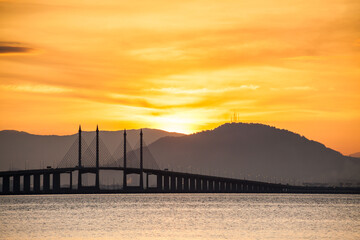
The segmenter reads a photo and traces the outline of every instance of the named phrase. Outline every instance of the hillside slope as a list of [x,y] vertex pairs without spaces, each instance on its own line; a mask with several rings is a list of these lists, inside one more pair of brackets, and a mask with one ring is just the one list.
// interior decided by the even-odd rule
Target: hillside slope
[[[47,136],[35,135],[24,132],[7,130],[3,131],[0,131],[0,171],[5,171],[10,169],[26,169],[42,168],[48,166],[57,166],[71,146],[77,139],[77,134],[64,136],[59,136],[53,135]],[[113,152],[123,139],[123,131],[100,131],[100,137],[111,153]],[[170,133],[165,131],[153,129],[143,129],[144,137],[144,141],[149,144],[165,136],[182,136],[182,134],[174,133]],[[139,141],[139,130],[127,130],[127,137],[128,141],[132,146],[136,146]],[[82,134],[86,142],[89,144],[95,136],[95,132],[83,132]]]
[[182,171],[188,171],[242,178],[289,183],[323,183],[358,182],[360,175],[360,160],[344,156],[340,153],[326,147],[320,143],[309,140],[302,136],[291,132],[260,124],[253,124],[233,123],[223,125],[213,130],[175,138],[171,137],[163,137],[149,146],[152,153],[161,167]]

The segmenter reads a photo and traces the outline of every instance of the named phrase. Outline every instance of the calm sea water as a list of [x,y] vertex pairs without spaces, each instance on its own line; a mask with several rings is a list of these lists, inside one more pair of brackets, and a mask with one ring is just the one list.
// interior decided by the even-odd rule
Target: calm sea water
[[263,194],[148,194],[122,195],[115,194],[111,195],[58,195],[36,196],[0,196],[0,239],[150,239],[218,239],[277,239],[360,239],[360,195],[315,195]]

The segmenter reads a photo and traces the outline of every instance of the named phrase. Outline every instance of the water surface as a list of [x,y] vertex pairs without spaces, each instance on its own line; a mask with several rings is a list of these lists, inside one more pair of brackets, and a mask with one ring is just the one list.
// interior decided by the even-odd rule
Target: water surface
[[360,239],[360,195],[354,195],[254,194],[114,194],[107,195],[47,195],[25,196],[0,196],[0,239],[150,239],[205,239],[246,239],[255,239],[259,240],[268,239]]

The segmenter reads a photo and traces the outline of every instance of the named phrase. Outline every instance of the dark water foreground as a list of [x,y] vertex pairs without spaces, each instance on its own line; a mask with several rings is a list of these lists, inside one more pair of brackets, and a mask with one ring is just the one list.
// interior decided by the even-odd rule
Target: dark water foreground
[[113,194],[106,195],[88,194],[86,195],[40,195],[18,196],[0,196],[0,239],[175,239],[231,239],[235,240],[242,239],[335,239],[360,239],[360,195],[342,195],[328,194],[324,195],[310,194],[203,194]]

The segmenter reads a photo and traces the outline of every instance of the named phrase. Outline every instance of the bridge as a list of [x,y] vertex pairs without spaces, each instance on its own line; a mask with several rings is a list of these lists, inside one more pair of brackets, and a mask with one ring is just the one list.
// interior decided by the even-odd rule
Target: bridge
[[[97,193],[360,193],[360,188],[318,187],[297,186],[256,181],[191,173],[172,171],[165,169],[160,169],[147,146],[144,146],[143,135],[142,129],[140,132],[140,140],[138,148],[132,149],[127,140],[127,134],[125,129],[123,138],[113,154],[110,153],[100,137],[98,126],[96,130],[96,136],[88,146],[82,135],[81,126],[79,130],[76,140],[56,168],[48,167],[44,169],[39,169],[4,171],[0,171],[0,178],[2,181],[1,195],[24,194],[74,194]],[[116,189],[105,189],[101,187],[100,180],[100,171],[114,171],[122,176],[122,186]],[[95,175],[95,181],[91,185],[83,184],[83,177],[88,174]],[[128,185],[128,175],[137,176],[137,185]],[[61,182],[66,177],[69,184],[65,186]],[[74,186],[74,175],[77,180]]]

